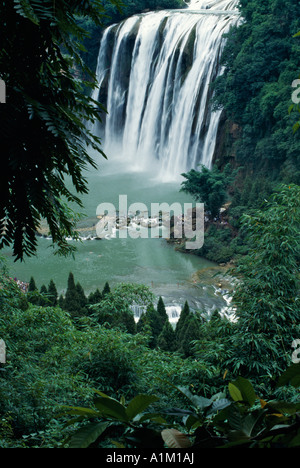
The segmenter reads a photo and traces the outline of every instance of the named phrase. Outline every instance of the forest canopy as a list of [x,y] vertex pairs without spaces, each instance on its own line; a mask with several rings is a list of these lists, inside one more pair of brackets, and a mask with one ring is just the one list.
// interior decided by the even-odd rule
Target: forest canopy
[[300,37],[292,37],[300,30],[300,3],[296,0],[287,0],[284,4],[279,0],[240,0],[241,15],[245,19],[230,31],[222,57],[222,62],[225,67],[224,73],[216,82],[215,89],[216,93],[215,98],[218,107],[225,109],[227,118],[239,126],[240,134],[235,143],[234,153],[238,164],[247,166],[250,171],[263,173],[271,177],[280,179],[286,183],[300,183],[299,134],[294,134],[291,130],[300,117],[297,111],[289,113],[289,109],[292,103],[292,83],[299,78],[300,70],[299,56],[300,48]]

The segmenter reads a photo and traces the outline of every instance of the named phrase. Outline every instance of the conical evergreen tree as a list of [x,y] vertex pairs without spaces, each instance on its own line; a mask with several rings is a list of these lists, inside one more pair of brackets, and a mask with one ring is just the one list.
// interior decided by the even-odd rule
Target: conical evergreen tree
[[133,314],[131,312],[127,311],[123,311],[122,315],[120,320],[122,324],[123,324],[126,331],[127,332],[131,334],[135,334],[137,330],[136,325]]
[[160,296],[158,301],[157,308],[157,313],[159,321],[160,321],[161,329],[163,329],[164,324],[169,321],[168,315],[166,311],[165,305],[163,300]]
[[108,282],[106,282],[102,292],[102,297],[103,297],[107,294],[111,292],[110,287]]
[[37,286],[36,285],[35,281],[33,277],[31,277],[28,288],[28,292],[33,292],[38,290]]
[[180,342],[182,338],[182,333],[186,332],[185,331],[186,325],[186,321],[190,318],[191,314],[189,306],[187,301],[186,301],[180,315],[178,322],[177,322],[175,331],[176,337],[177,345],[180,349]]
[[85,308],[87,303],[87,298],[86,298],[84,290],[80,283],[78,282],[76,285],[77,296],[78,298],[79,303],[82,308]]
[[137,323],[137,332],[140,333],[145,333],[146,329],[149,333],[149,327],[151,331],[149,316],[145,313],[142,313]]
[[184,333],[182,334],[180,350],[184,355],[185,357],[189,357],[194,355],[193,350],[193,346],[192,342],[195,340],[199,340],[201,335],[200,326],[199,322],[195,316],[190,316],[185,323],[186,328]]
[[156,325],[157,319],[157,313],[153,305],[154,304],[149,304],[146,311],[145,316],[143,320],[149,324],[151,332],[151,336],[149,340],[149,345],[151,348],[155,348],[159,334],[160,333],[157,329]]
[[50,303],[49,304],[50,306],[55,307],[57,306],[58,298],[58,294],[56,286],[53,280],[51,278],[51,280],[48,287],[48,295]]
[[162,315],[159,315],[153,304],[149,304],[147,308],[146,315],[150,325],[152,334],[151,341],[150,339],[149,346],[154,349],[157,345],[157,341],[159,336],[162,331],[164,325],[164,321],[162,319]]
[[39,303],[40,298],[38,293],[38,289],[36,285],[35,281],[33,277],[31,277],[28,288],[28,293],[27,297],[29,302],[34,305],[38,305]]
[[91,293],[90,294],[88,297],[88,304],[93,305],[100,303],[102,299],[102,295],[98,288],[95,292]]
[[68,285],[65,297],[64,304],[64,310],[68,311],[73,317],[79,316],[80,314],[80,308],[81,308],[78,297],[78,293],[76,287],[73,274],[72,271],[69,275],[68,280]]
[[47,295],[48,297],[48,291],[46,286],[44,285],[42,285],[40,292],[40,296],[39,300],[38,305],[42,307],[46,307],[50,305],[49,302]]
[[88,302],[83,288],[79,282],[76,284],[77,298],[79,307],[78,312],[80,316],[83,316],[88,314],[87,302]]
[[59,296],[58,305],[59,307],[64,310],[65,306],[65,300],[62,294]]
[[163,329],[158,338],[157,345],[160,348],[165,351],[171,352],[175,351],[177,346],[176,345],[175,332],[169,320],[167,320],[164,325]]

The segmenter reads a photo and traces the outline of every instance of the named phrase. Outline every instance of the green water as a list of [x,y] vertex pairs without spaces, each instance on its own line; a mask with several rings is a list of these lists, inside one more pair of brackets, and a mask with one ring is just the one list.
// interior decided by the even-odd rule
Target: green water
[[[52,278],[60,292],[65,292],[69,272],[73,272],[75,281],[79,281],[87,294],[97,288],[102,289],[107,280],[112,287],[119,282],[143,283],[150,287],[155,294],[162,295],[167,303],[180,305],[187,299],[196,306],[205,308],[215,306],[219,308],[225,305],[223,298],[215,295],[215,289],[210,285],[196,283],[193,276],[198,270],[209,269],[215,265],[194,255],[176,252],[163,238],[152,238],[150,234],[147,239],[118,238],[86,241],[78,244],[75,259],[54,256],[50,240],[46,238],[39,238],[37,256],[33,258],[27,258],[24,263],[14,263],[10,250],[4,250],[10,269],[10,275],[26,282],[33,276],[39,289],[43,284],[48,285]],[[178,202],[182,204],[193,201],[189,196],[179,191],[181,181],[163,184],[155,180],[152,173],[127,172],[118,160],[107,162],[101,158],[98,170],[90,170],[86,175],[89,185],[89,194],[83,197],[85,218],[79,226],[87,228],[85,235],[89,233],[89,229],[97,222],[96,213],[97,206],[104,202],[111,202],[118,210],[119,202],[119,195],[128,195],[128,205],[140,201],[150,207],[151,203],[171,203]]]

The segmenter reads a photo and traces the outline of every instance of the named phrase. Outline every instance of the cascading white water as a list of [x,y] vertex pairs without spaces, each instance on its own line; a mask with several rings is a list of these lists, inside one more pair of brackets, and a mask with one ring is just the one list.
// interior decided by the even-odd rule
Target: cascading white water
[[237,8],[238,0],[192,0],[186,10],[168,10],[134,16],[117,25],[113,25],[106,30],[101,41],[97,72],[99,88],[93,96],[106,106],[108,113],[103,120],[102,136],[104,141],[104,150],[108,156],[115,155],[127,161],[129,166],[142,170],[152,166],[155,160],[159,161],[159,176],[163,181],[176,180],[181,173],[203,164],[210,168],[214,153],[221,112],[211,112],[211,83],[222,71],[220,65],[220,57],[224,44],[223,36],[240,17]]

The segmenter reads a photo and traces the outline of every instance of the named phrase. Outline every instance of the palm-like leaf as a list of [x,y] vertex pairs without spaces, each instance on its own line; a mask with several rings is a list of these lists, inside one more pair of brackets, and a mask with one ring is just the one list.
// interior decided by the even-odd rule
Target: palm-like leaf
[[[1,150],[3,162],[0,177],[0,247],[13,244],[15,259],[23,259],[24,255],[33,255],[36,249],[35,233],[42,218],[46,219],[54,242],[62,253],[72,253],[72,247],[66,243],[65,238],[70,235],[76,238],[76,227],[73,214],[66,208],[65,202],[75,202],[80,206],[80,194],[88,192],[87,183],[82,173],[89,165],[96,166],[89,153],[89,147],[103,154],[100,140],[88,130],[87,123],[99,119],[99,112],[104,110],[82,91],[87,83],[74,78],[74,71],[81,76],[89,76],[88,83],[92,89],[95,84],[95,77],[82,61],[80,56],[81,42],[88,33],[75,21],[78,16],[90,17],[96,24],[100,24],[104,11],[102,2],[94,0],[81,1],[77,0],[15,0],[1,6],[0,33],[1,48],[0,55],[0,77],[5,81],[7,89],[7,103],[0,107],[0,124]],[[66,187],[65,180],[67,176],[73,181],[74,193]],[[112,4],[119,4],[118,0],[112,0]]]

